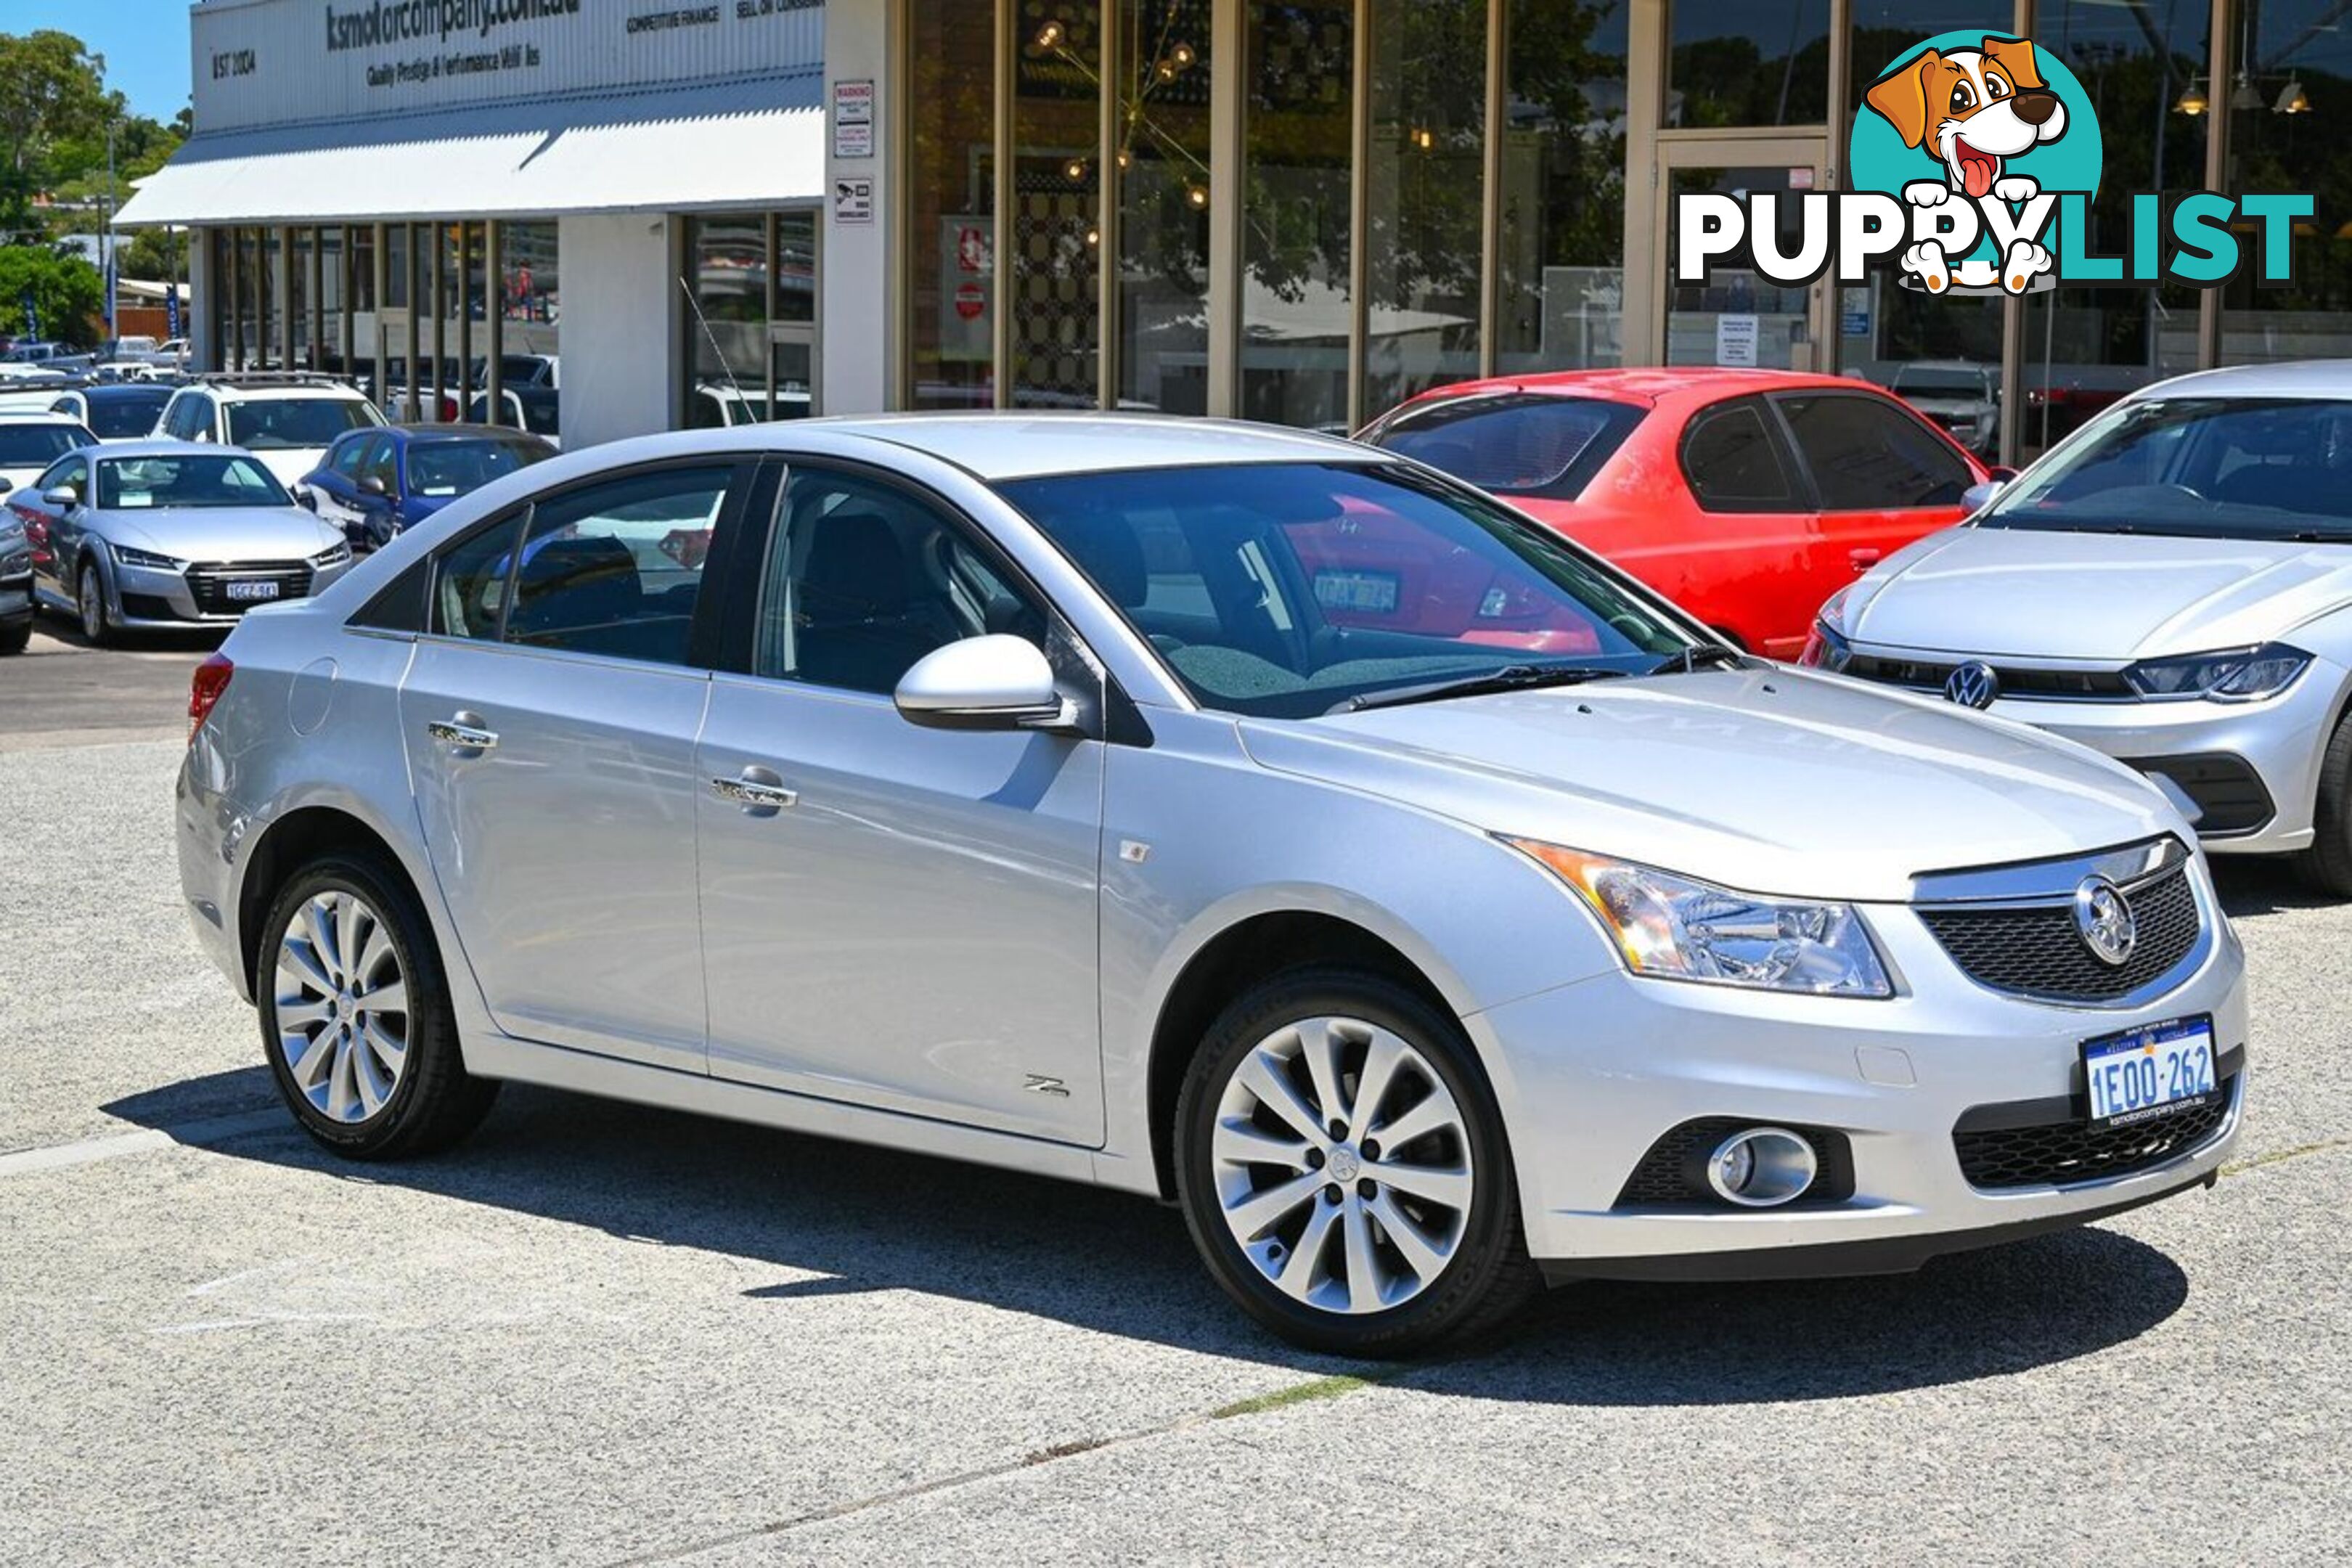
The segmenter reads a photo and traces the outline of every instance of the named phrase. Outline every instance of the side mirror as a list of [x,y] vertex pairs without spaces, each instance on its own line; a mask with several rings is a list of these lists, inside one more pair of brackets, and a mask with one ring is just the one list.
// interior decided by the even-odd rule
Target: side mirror
[[1971,486],[1963,491],[1959,503],[1966,513],[1972,516],[1980,511],[2002,492],[2010,482],[2008,479],[1997,478]]
[[0,476],[0,495],[5,495],[14,489],[14,483],[4,476]]
[[1000,634],[966,638],[938,648],[917,662],[899,681],[893,698],[899,713],[910,722],[929,728],[997,731],[1060,727],[1073,722],[1076,706],[1057,691],[1045,655],[1025,638]]
[[2005,484],[2015,479],[2019,475],[2019,469],[2007,466],[1994,466],[1988,469],[1989,479],[1995,483]]
[[69,510],[79,504],[79,493],[77,486],[68,483],[55,486],[44,492],[42,499],[50,505]]
[[315,492],[306,486],[297,486],[292,490],[293,498],[297,504],[315,513],[318,510],[318,503]]
[[382,498],[387,494],[387,488],[381,477],[374,475],[362,477],[357,482],[357,488],[362,493],[372,497]]

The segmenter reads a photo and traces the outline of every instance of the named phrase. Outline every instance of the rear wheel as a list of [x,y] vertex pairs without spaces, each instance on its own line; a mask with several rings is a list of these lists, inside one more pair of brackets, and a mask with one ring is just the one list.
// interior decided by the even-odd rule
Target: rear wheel
[[282,889],[261,930],[256,990],[266,1053],[281,1093],[307,1132],[333,1152],[356,1159],[398,1158],[446,1148],[473,1129],[488,1109],[499,1086],[465,1071],[443,970],[423,910],[403,880],[372,858],[331,856],[304,866]]
[[2318,890],[2336,899],[2352,899],[2352,713],[2336,725],[2324,752],[2315,810],[2315,838],[2312,847],[2296,857],[2298,868],[2307,881]]
[[1179,1095],[1177,1180],[1187,1223],[1213,1278],[1254,1317],[1293,1342],[1318,1352],[1362,1356],[1398,1356],[1486,1330],[1520,1306],[1538,1287],[1523,1237],[1510,1157],[1492,1094],[1457,1024],[1409,990],[1376,973],[1321,969],[1272,980],[1236,1001],[1211,1029]]

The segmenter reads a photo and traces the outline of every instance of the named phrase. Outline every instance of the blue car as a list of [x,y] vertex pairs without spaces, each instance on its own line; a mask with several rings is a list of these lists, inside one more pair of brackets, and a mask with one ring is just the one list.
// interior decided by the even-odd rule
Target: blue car
[[354,552],[370,552],[456,499],[499,477],[556,455],[557,447],[539,436],[505,426],[451,424],[365,427],[346,432],[329,447],[319,466],[293,486],[295,498],[327,521],[341,525]]

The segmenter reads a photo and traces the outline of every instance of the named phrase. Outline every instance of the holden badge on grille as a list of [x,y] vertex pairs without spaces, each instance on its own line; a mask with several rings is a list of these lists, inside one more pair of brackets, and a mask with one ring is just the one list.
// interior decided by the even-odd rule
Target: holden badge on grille
[[2087,949],[2098,959],[2110,966],[2122,966],[2134,952],[2138,938],[2136,917],[2122,891],[2105,876],[2092,876],[2079,884],[2074,895],[2073,910],[2076,929]]

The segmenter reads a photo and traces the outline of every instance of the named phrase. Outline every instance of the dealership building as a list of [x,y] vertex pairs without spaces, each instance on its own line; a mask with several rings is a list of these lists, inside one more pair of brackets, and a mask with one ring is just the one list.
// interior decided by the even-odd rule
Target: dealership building
[[[125,205],[121,223],[187,229],[197,362],[214,369],[307,367],[367,376],[389,412],[433,418],[471,392],[523,418],[508,380],[542,374],[519,355],[553,355],[567,445],[695,424],[903,408],[1137,406],[1349,428],[1416,390],[1472,375],[1612,365],[1743,363],[1981,384],[1984,444],[2027,457],[2134,384],[2202,364],[2352,353],[2352,212],[2329,212],[2329,192],[2352,188],[2352,24],[2335,0],[210,0],[193,6],[194,138]],[[2105,157],[2091,244],[2115,252],[2136,192],[2319,192],[2286,288],[2063,287],[2021,300],[1927,299],[1894,285],[1779,287],[1733,266],[1692,287],[1670,281],[1672,197],[1684,192],[1835,190],[1861,90],[1922,36],[1970,28],[2031,37],[2074,71],[2097,109]]]

